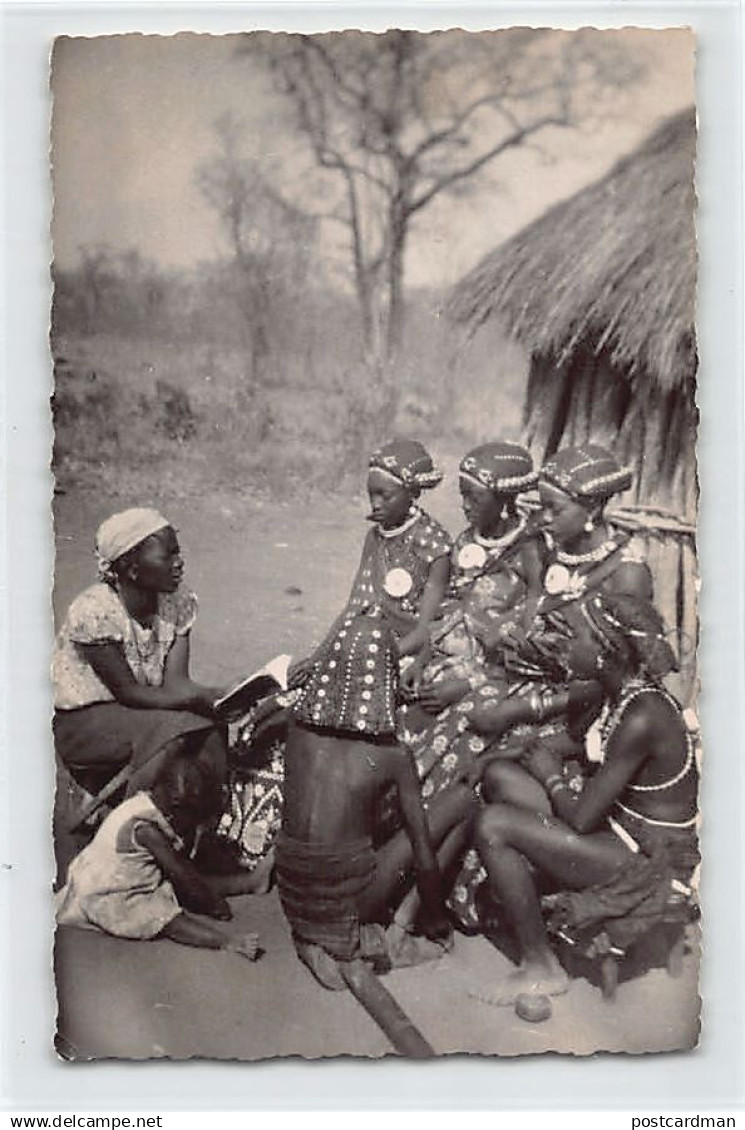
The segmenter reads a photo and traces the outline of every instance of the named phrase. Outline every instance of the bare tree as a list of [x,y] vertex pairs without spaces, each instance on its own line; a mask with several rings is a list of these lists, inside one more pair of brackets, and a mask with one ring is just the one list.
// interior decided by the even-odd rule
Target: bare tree
[[251,376],[257,384],[265,383],[269,355],[273,304],[290,291],[297,291],[307,274],[311,249],[315,238],[316,220],[287,201],[272,187],[258,161],[241,155],[240,144],[243,132],[240,122],[230,114],[225,114],[214,124],[219,147],[216,155],[203,163],[197,171],[197,182],[205,198],[215,211],[223,229],[236,277],[235,290],[250,342]]
[[405,259],[412,222],[441,194],[466,190],[476,173],[517,147],[532,143],[547,131],[568,128],[597,106],[602,93],[613,93],[636,78],[638,70],[606,34],[541,32],[525,28],[475,35],[462,32],[422,34],[398,29],[384,34],[263,35],[247,38],[247,51],[259,51],[268,62],[280,90],[290,99],[300,131],[308,138],[317,167],[337,177],[340,192],[334,206],[318,214],[343,226],[347,234],[364,342],[368,353],[384,363],[393,359],[401,342]]

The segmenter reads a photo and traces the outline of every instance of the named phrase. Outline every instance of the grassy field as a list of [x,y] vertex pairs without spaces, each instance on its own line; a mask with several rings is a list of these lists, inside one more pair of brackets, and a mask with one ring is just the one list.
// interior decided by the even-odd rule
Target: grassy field
[[[59,487],[71,491],[90,485],[119,497],[158,492],[166,496],[193,497],[216,491],[292,501],[320,493],[354,494],[364,482],[365,458],[371,446],[388,437],[381,429],[377,391],[370,369],[343,349],[300,353],[296,349],[275,358],[260,385],[246,373],[246,350],[204,342],[174,342],[113,335],[86,336],[58,333],[54,337],[55,373],[55,470]],[[431,445],[439,456],[461,454],[471,445],[493,437],[518,437],[527,364],[521,351],[492,330],[459,349],[450,330],[431,314],[428,325],[420,326],[394,369],[398,408],[390,432],[413,435]]]

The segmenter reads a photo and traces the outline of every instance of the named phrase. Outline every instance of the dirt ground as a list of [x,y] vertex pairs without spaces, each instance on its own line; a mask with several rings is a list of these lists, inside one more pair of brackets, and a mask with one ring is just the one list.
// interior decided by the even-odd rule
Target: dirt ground
[[[134,943],[71,928],[59,929],[56,952],[60,1034],[76,1057],[259,1059],[275,1056],[384,1056],[392,1051],[388,1041],[349,994],[325,992],[296,959],[275,891],[266,896],[233,900],[234,928],[258,930],[266,954],[254,966],[235,954],[194,950],[166,941]],[[364,534],[365,501],[322,500],[301,507],[224,495],[208,499],[128,499],[76,492],[56,498],[57,563],[54,609],[57,622],[76,593],[94,579],[93,532],[101,518],[136,501],[159,504],[179,529],[187,563],[187,582],[200,596],[200,612],[193,643],[193,669],[198,679],[226,685],[281,652],[305,655],[344,602]],[[697,955],[689,951],[677,979],[660,968],[620,985],[616,1000],[609,1004],[586,979],[574,979],[567,995],[554,1001],[552,1018],[540,1025],[522,1022],[511,1009],[490,1007],[471,995],[506,973],[507,961],[486,939],[458,936],[453,953],[430,965],[389,975],[386,984],[438,1053],[470,1052],[511,1055],[557,1050],[583,1055],[597,1050],[637,1052],[691,1047],[698,1033]],[[427,504],[454,533],[462,522],[453,488],[442,487]]]

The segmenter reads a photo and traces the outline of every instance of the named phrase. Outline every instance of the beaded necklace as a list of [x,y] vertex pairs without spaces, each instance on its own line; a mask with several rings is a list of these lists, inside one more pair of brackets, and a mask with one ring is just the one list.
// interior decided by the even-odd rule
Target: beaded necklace
[[380,536],[385,539],[389,539],[398,536],[411,528],[421,515],[421,511],[417,506],[406,520],[398,527],[386,529],[380,525],[377,526],[377,530]]
[[465,575],[454,578],[456,587],[466,584],[470,585],[480,577],[505,551],[513,546],[522,534],[527,524],[527,519],[521,518],[516,526],[497,538],[487,538],[473,530],[473,541],[463,544],[457,556],[457,566]]
[[612,533],[599,545],[594,549],[583,554],[571,554],[563,550],[556,550],[556,561],[565,566],[580,566],[584,564],[599,563],[611,554],[617,547],[617,541]]
[[[667,701],[678,713],[679,705],[672,695],[661,685],[638,676],[628,681],[625,685],[617,703],[613,708],[608,707],[605,716],[600,722],[600,747],[605,752],[612,735],[620,723],[622,717],[630,703],[644,693],[655,693]],[[682,767],[674,776],[666,781],[649,785],[637,785],[629,784],[627,788],[636,792],[660,792],[671,788],[682,780],[688,773],[694,761],[694,745],[693,736],[684,721],[686,753]]]
[[504,549],[511,545],[523,531],[527,523],[527,518],[521,517],[515,526],[500,536],[495,538],[488,538],[474,530],[473,534],[475,542],[488,550]]

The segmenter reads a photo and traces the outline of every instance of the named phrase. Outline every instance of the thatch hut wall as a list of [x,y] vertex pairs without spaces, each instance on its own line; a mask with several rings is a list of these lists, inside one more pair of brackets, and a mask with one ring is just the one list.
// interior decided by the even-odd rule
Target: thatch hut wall
[[[523,417],[526,441],[540,462],[561,446],[591,440],[607,445],[636,471],[633,492],[622,501],[639,507],[660,609],[676,632],[684,669],[675,690],[690,700],[695,679],[696,585],[694,532],[697,506],[695,385],[697,364],[695,337],[695,113],[690,109],[665,121],[639,148],[617,163],[606,177],[554,208],[490,254],[456,286],[448,306],[449,316],[472,332],[493,317],[532,357]],[[648,527],[657,520],[647,507],[664,513],[655,532]],[[665,513],[679,520],[666,523]]]

